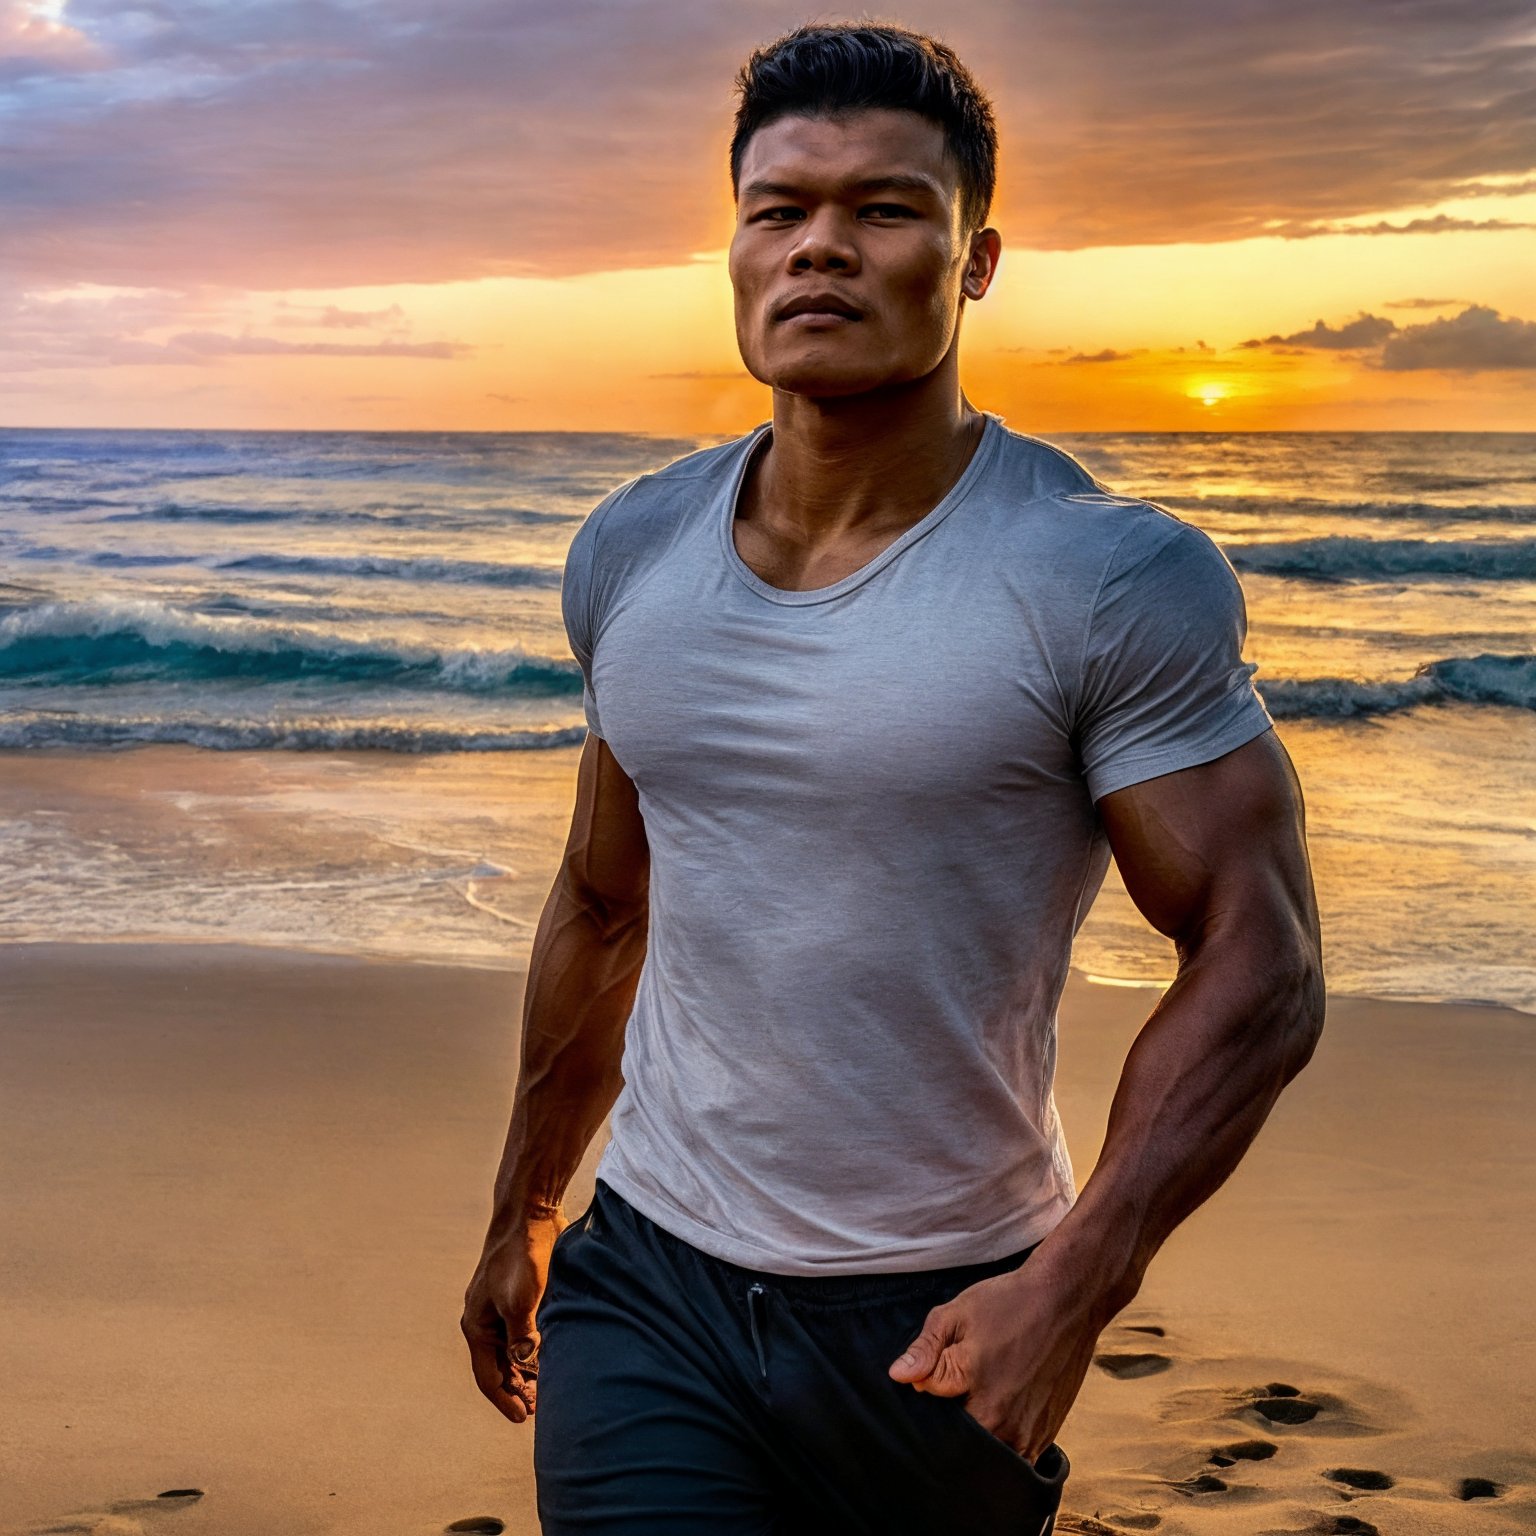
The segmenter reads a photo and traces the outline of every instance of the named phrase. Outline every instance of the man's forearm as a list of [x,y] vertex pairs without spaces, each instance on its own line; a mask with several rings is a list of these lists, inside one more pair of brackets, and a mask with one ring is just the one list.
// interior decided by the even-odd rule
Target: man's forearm
[[524,1002],[520,1071],[507,1138],[494,1189],[492,1229],[558,1211],[566,1187],[623,1085],[620,1070],[625,1029],[645,955],[648,911],[644,901],[611,904],[579,886],[563,870],[545,904],[533,945]]
[[1208,939],[1185,963],[1130,1049],[1112,1104],[1104,1148],[1074,1207],[1042,1244],[1041,1257],[1062,1267],[1104,1323],[1134,1297],[1150,1261],[1171,1231],[1225,1181],[1254,1139],[1286,1083],[1307,1063],[1322,1025],[1322,981],[1315,951],[1304,943],[1284,953],[1260,939]]

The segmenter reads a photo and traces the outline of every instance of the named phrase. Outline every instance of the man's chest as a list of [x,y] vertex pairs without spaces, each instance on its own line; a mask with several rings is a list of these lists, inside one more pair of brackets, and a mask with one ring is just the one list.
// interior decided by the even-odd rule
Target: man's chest
[[733,578],[681,571],[640,583],[609,612],[593,654],[593,680],[607,737],[621,764],[644,792],[688,795],[704,803],[724,786],[780,796],[891,797],[916,804],[1073,780],[1078,775],[1057,660],[1008,592],[962,578],[910,580],[893,569],[892,578],[823,602],[780,604],[754,593]]

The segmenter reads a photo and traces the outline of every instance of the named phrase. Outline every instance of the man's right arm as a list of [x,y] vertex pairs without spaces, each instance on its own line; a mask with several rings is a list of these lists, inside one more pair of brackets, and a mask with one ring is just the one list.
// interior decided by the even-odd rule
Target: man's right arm
[[467,1291],[462,1322],[478,1387],[512,1422],[523,1422],[535,1405],[537,1365],[522,1369],[512,1349],[538,1345],[533,1316],[546,1282],[550,1249],[566,1222],[561,1203],[565,1189],[622,1087],[620,1067],[626,1025],[646,952],[650,857],[635,787],[600,736],[588,735],[578,769],[575,811],[562,863],[543,910],[532,947],[524,1004],[521,1065],[505,1147],[494,1185],[492,1214],[482,1256]]

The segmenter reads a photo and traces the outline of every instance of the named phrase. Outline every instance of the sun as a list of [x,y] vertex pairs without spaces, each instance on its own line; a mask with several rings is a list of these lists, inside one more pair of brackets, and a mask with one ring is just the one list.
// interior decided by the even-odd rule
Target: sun
[[1186,396],[1199,400],[1205,407],[1212,408],[1228,398],[1231,393],[1230,385],[1217,381],[1207,381],[1191,384],[1186,390]]

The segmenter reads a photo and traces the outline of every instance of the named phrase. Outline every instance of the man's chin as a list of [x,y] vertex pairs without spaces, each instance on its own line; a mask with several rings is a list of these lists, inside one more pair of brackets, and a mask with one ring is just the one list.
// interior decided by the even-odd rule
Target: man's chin
[[768,383],[777,392],[813,399],[839,399],[873,392],[898,381],[885,375],[814,368],[784,368],[773,371],[763,382]]

